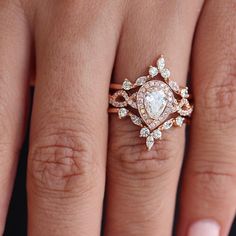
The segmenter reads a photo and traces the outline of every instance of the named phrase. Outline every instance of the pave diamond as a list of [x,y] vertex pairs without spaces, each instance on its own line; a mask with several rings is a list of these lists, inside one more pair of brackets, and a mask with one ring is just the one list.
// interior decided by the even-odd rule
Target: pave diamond
[[152,77],[156,76],[158,73],[158,69],[156,67],[150,66],[149,71],[149,75]]
[[166,94],[165,94],[163,90],[156,90],[158,91],[147,92],[145,96],[144,102],[145,106],[145,108],[149,116],[154,119],[158,119],[159,117],[163,112],[167,104]]

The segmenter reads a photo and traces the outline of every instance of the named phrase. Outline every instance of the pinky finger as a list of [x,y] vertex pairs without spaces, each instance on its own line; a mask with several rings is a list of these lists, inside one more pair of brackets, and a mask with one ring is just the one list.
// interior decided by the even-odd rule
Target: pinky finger
[[227,236],[235,214],[236,206],[236,147],[235,143],[236,123],[236,60],[235,56],[236,48],[236,33],[235,29],[236,23],[235,6],[235,2],[230,0],[223,1],[219,0],[208,0],[205,5],[199,23],[195,38],[193,54],[193,84],[195,103],[195,111],[192,124],[190,146],[184,173],[181,197],[181,210],[178,235],[183,236]]

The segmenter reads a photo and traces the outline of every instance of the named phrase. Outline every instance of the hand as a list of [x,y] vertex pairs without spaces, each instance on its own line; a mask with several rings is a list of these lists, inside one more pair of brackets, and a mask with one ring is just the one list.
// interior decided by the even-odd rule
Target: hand
[[[140,1],[108,1],[10,0],[0,1],[0,126],[1,130],[0,183],[1,195],[0,204],[1,233],[3,231],[19,153],[28,120],[30,78],[35,77],[35,90],[31,123],[27,181],[28,201],[28,235],[58,235],[63,236],[88,235],[95,236],[100,234],[102,217],[104,224],[104,235],[118,236],[141,235],[168,236],[172,234],[173,217],[175,208],[177,187],[181,172],[180,205],[177,227],[177,236],[227,236],[235,214],[236,204],[236,161],[235,157],[236,81],[236,59],[235,2],[230,0],[188,1],[164,1],[158,0]],[[127,120],[118,121],[117,116],[111,116],[108,136],[108,97],[110,80],[120,83],[127,77],[133,80],[145,72],[146,67],[150,65],[162,52],[165,56],[173,78],[180,84],[185,85],[191,57],[190,73],[192,80],[192,88],[195,106],[185,161],[183,162],[185,138],[184,129],[177,128],[166,132],[161,142],[156,143],[152,151],[147,153],[143,139],[138,138],[138,129]],[[104,191],[106,191],[105,200],[103,209]],[[181,173],[182,163],[184,167]]]

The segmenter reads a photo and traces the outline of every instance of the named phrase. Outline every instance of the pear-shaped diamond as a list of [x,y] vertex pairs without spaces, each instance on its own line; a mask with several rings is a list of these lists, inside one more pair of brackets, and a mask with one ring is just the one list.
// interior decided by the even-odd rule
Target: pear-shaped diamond
[[154,91],[151,91],[146,93],[145,95],[144,102],[145,108],[147,112],[150,117],[157,120],[163,112],[167,104],[167,100],[166,95],[163,90],[158,90]]

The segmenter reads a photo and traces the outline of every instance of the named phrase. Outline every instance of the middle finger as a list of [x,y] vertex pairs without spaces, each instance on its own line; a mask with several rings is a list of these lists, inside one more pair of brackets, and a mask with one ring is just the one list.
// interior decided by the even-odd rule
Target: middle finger
[[[33,112],[28,169],[29,235],[61,235],[89,235],[94,236],[100,234],[100,227],[105,180],[107,113],[107,97],[110,75],[112,70],[119,28],[120,16],[116,0],[108,4],[103,1],[93,1],[93,8],[90,1],[61,1],[40,1],[35,19],[37,68],[34,105]],[[109,14],[115,9],[114,14]]]

